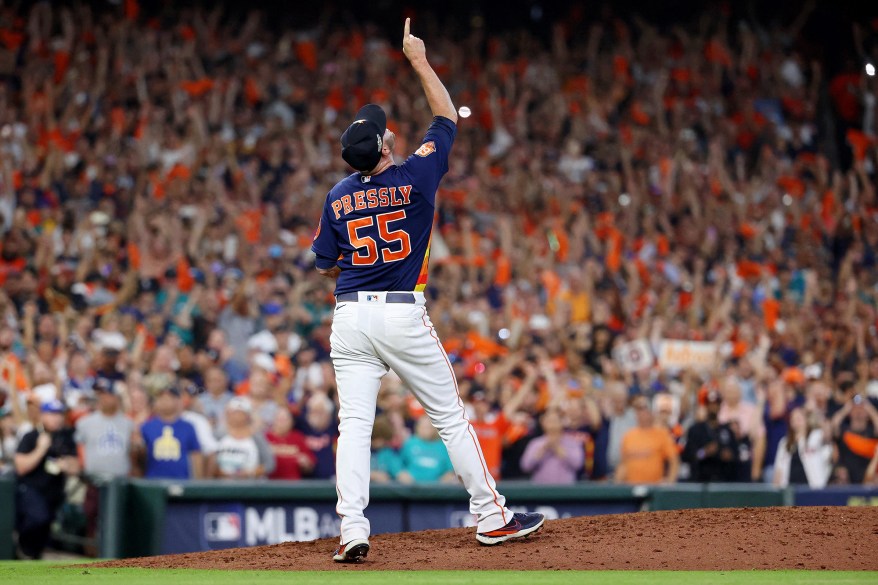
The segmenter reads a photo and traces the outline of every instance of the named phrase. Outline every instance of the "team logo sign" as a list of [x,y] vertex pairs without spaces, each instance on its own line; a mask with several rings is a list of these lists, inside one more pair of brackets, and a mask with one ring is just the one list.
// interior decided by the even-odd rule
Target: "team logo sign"
[[429,141],[421,145],[421,147],[414,153],[421,157],[426,157],[435,152],[436,150],[434,141]]

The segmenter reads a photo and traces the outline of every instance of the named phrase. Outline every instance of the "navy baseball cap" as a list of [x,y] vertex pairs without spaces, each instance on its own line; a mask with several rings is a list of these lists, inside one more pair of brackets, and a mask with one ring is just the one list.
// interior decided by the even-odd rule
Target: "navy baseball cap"
[[362,172],[370,171],[376,167],[381,158],[381,152],[383,145],[383,136],[386,130],[386,115],[382,108],[375,104],[367,104],[358,111],[354,121],[341,136],[342,152],[342,158],[353,168]]
[[52,413],[63,414],[65,411],[65,405],[59,400],[56,399],[46,402],[41,405],[41,412],[46,413]]

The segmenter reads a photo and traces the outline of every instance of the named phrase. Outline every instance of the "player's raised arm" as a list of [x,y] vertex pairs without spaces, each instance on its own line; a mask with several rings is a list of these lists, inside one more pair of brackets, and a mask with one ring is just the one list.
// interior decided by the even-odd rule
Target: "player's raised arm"
[[403,46],[403,52],[409,60],[419,77],[426,95],[427,100],[434,116],[442,116],[449,119],[456,124],[458,119],[457,113],[447,90],[427,60],[424,41],[410,33],[410,18],[406,18],[404,27]]

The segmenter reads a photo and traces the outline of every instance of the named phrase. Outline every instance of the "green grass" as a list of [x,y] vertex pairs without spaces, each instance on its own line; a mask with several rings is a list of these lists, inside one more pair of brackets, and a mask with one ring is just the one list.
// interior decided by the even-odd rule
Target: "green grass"
[[667,571],[548,571],[532,572],[492,571],[423,571],[419,572],[342,570],[333,572],[235,571],[130,569],[96,569],[84,565],[73,566],[41,562],[0,562],[0,582],[18,585],[135,585],[161,583],[165,585],[244,585],[252,583],[263,585],[324,585],[331,583],[358,585],[416,584],[435,585],[486,585],[496,583],[504,585],[530,585],[537,582],[541,585],[583,584],[588,585],[683,585],[707,583],[754,585],[813,585],[822,584],[841,585],[870,584],[878,582],[878,572],[770,571],[677,572]]

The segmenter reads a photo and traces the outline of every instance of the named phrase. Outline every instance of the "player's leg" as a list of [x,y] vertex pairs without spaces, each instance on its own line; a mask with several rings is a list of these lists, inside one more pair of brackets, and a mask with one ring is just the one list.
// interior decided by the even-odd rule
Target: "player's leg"
[[458,393],[456,380],[452,368],[423,306],[413,305],[388,305],[388,316],[383,335],[372,337],[380,356],[412,390],[437,429],[446,447],[456,473],[461,479],[470,495],[470,510],[478,519],[478,532],[488,532],[504,526],[512,518],[512,514],[505,506],[505,499],[497,490],[495,482],[488,469],[474,430],[467,419],[463,403]]
[[336,457],[336,486],[338,497],[336,512],[341,516],[341,544],[357,539],[367,539],[370,533],[370,523],[363,513],[369,501],[370,459],[371,436],[380,381],[387,371],[387,366],[372,353],[371,343],[360,330],[357,316],[359,309],[352,303],[336,310],[333,322],[331,340],[331,356],[335,372],[340,406],[339,415],[339,435]]

